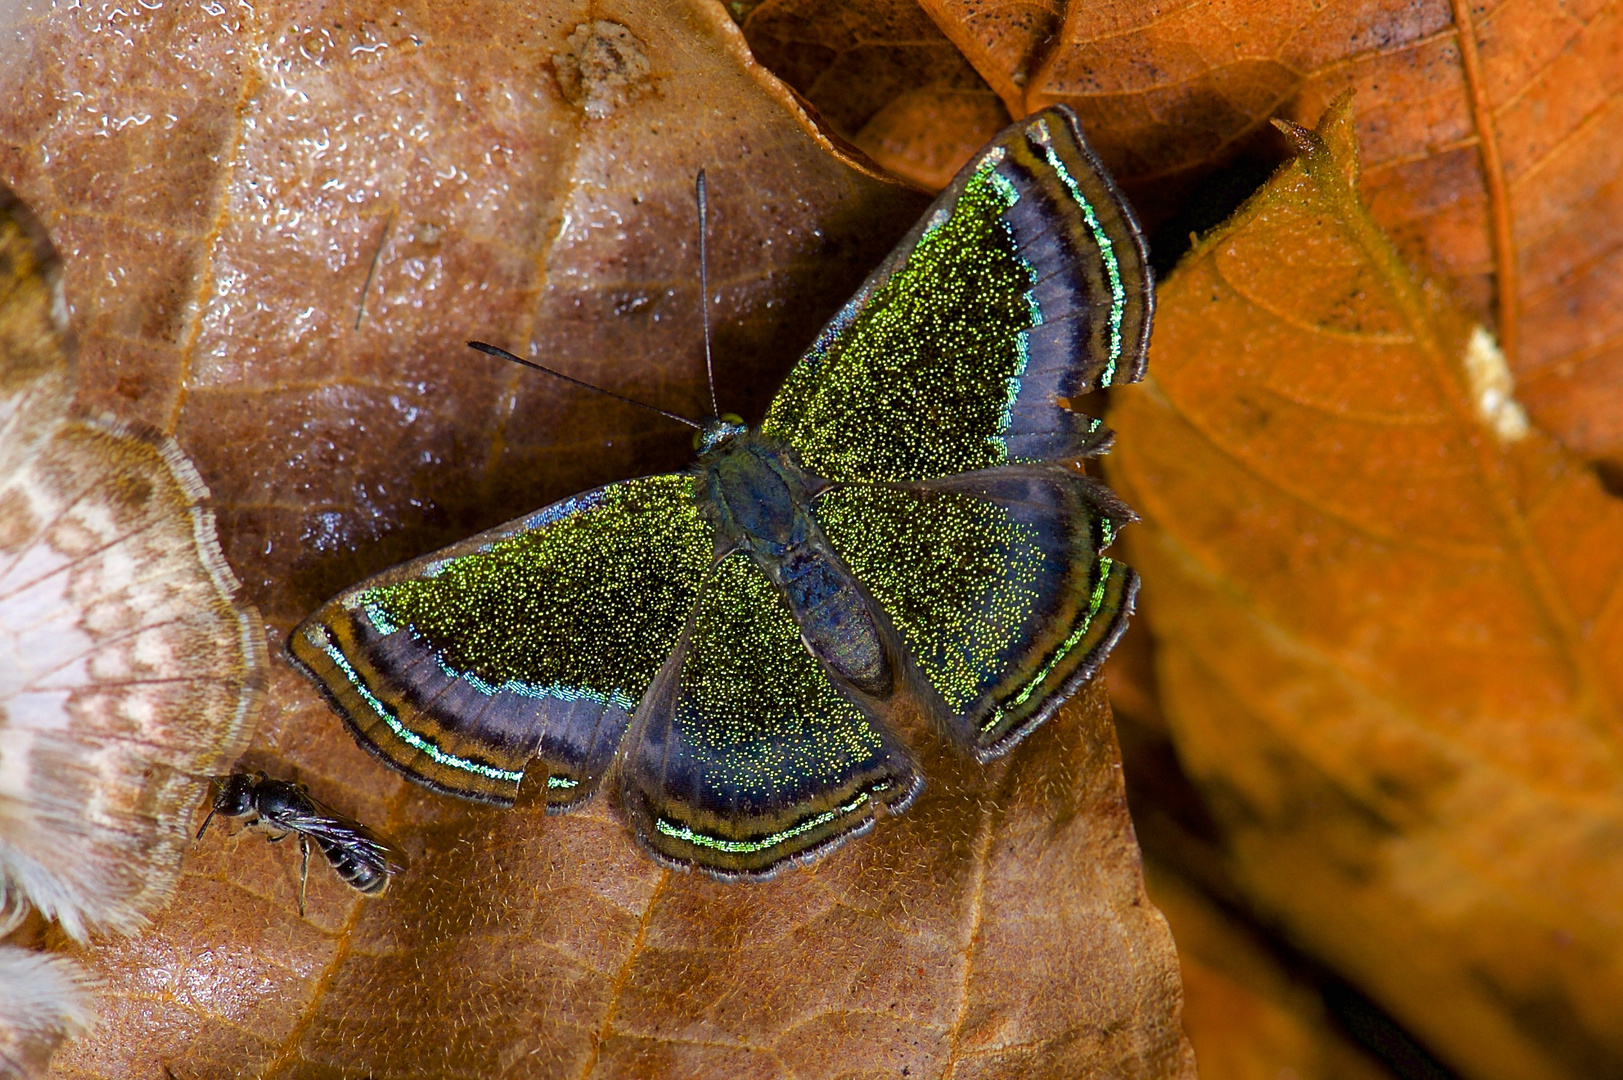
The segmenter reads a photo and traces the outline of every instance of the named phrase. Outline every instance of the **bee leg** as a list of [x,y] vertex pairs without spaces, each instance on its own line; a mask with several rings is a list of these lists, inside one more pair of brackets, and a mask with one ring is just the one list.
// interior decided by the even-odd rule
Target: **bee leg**
[[301,876],[299,898],[299,912],[302,919],[305,914],[305,901],[309,855],[309,840],[302,832],[299,836],[301,853]]

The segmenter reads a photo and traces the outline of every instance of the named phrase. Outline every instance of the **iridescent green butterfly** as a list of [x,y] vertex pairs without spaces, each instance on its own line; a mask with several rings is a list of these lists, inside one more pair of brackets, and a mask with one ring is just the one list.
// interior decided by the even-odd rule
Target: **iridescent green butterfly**
[[527,769],[544,769],[549,808],[574,809],[606,784],[655,858],[722,877],[758,877],[815,857],[909,804],[924,782],[900,731],[918,715],[981,761],[1004,754],[1097,669],[1125,626],[1138,583],[1132,570],[1102,554],[1132,512],[1076,464],[1109,448],[1110,432],[1069,404],[1091,390],[1141,378],[1154,303],[1144,244],[1131,211],[1088,148],[1071,111],[1052,107],[1006,129],[971,161],[794,367],[757,431],[731,415],[702,425],[691,470],[609,484],[375,577],[331,600],[294,631],[289,646],[365,747],[423,785],[501,806],[514,802]]

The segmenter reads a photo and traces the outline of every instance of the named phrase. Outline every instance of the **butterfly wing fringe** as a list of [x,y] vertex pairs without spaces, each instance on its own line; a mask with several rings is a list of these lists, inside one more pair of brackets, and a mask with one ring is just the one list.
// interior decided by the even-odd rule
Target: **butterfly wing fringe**
[[87,981],[80,967],[68,958],[0,945],[0,1080],[25,1080],[45,1075],[52,1054],[62,1043],[85,1032],[94,1023],[95,1014]]

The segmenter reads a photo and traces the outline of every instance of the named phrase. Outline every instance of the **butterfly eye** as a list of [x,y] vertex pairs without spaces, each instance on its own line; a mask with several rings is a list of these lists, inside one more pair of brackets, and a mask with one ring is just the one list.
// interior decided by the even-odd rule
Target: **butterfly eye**
[[745,425],[745,421],[740,415],[732,413],[727,413],[721,415],[720,419],[727,424],[736,425],[741,427]]

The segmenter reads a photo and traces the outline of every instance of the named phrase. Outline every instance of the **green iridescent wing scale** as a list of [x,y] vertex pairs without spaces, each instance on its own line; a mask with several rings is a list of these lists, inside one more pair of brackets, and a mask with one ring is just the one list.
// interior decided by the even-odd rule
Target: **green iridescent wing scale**
[[1064,467],[1007,466],[911,485],[841,485],[817,501],[817,519],[849,568],[887,612],[939,700],[931,704],[949,732],[982,761],[997,756],[1042,722],[1081,683],[1094,674],[1125,627],[1138,583],[1132,570],[1102,553],[1133,513],[1100,484]]
[[638,712],[622,768],[622,798],[643,843],[661,860],[679,866],[699,865],[716,876],[762,877],[792,862],[810,860],[850,836],[867,831],[880,811],[898,812],[910,802],[921,783],[910,754],[879,717],[870,716],[836,690],[825,669],[803,646],[796,622],[780,594],[747,552],[736,552],[722,559],[703,588],[690,628]]
[[926,213],[919,226],[871,276],[792,370],[764,420],[762,433],[794,446],[807,469],[835,483],[915,481],[1023,461],[1058,461],[1103,451],[1109,438],[1095,421],[1070,409],[1072,401],[1092,390],[1141,378],[1154,300],[1146,250],[1129,209],[1086,145],[1071,111],[1056,106],[1009,128],[977,155]]
[[362,745],[420,782],[447,793],[504,805],[513,803],[528,763],[538,758],[546,765],[548,806],[566,810],[592,795],[613,759],[632,712],[680,636],[714,554],[714,531],[698,517],[691,476],[665,475],[613,484],[572,498],[362,583],[325,604],[294,631],[288,644],[296,661],[311,675]]
[[1100,422],[1072,408],[1089,391],[1142,378],[1153,304],[1153,285],[1140,232],[1127,205],[1087,147],[1070,110],[1056,106],[1010,127],[973,159],[798,363],[770,408],[762,433],[793,445],[806,469],[832,483],[816,504],[817,519],[855,576],[890,616],[935,695],[924,703],[956,740],[984,760],[1002,753],[1039,724],[1100,665],[1126,625],[1136,595],[1137,576],[1103,551],[1132,514],[1101,486],[1067,466],[1108,449],[1111,436]]

